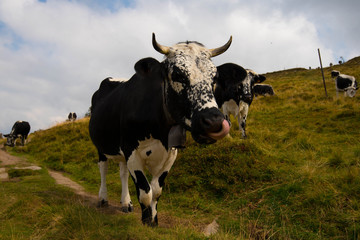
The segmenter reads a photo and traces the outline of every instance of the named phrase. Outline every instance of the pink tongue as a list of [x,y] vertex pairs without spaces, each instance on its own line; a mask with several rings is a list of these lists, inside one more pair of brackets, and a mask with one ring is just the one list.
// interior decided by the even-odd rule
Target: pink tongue
[[229,132],[230,131],[230,127],[228,121],[226,120],[225,119],[222,123],[222,130],[218,132],[214,133],[208,133],[208,136],[215,140],[219,140],[226,136]]

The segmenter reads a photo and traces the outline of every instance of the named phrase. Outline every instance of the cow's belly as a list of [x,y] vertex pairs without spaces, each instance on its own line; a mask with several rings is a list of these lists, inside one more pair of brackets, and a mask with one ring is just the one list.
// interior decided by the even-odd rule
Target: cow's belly
[[222,107],[222,110],[225,115],[230,116],[231,113],[235,118],[238,115],[239,111],[239,105],[232,99],[228,101],[225,101]]

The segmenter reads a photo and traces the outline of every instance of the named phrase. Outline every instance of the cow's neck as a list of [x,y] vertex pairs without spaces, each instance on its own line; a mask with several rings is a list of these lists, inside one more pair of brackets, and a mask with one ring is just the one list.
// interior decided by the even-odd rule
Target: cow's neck
[[166,80],[165,77],[162,86],[162,96],[163,110],[164,114],[167,124],[167,125],[172,126],[177,125],[176,121],[173,119],[168,109],[166,94],[166,88],[167,88],[166,84]]
[[186,147],[184,146],[186,139],[186,131],[181,125],[181,124],[176,122],[172,117],[168,109],[166,94],[166,86],[167,88],[166,81],[165,77],[162,86],[162,94],[163,110],[164,114],[167,124],[170,128],[168,135],[168,149],[177,148],[182,148]]

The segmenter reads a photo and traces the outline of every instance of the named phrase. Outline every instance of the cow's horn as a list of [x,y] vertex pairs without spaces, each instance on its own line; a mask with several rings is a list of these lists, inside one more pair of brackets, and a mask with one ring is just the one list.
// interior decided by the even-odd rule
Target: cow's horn
[[170,52],[170,48],[166,46],[160,45],[156,40],[155,35],[156,34],[152,33],[152,43],[155,50],[161,53],[166,55]]
[[223,46],[218,48],[212,49],[210,49],[211,55],[211,57],[214,57],[219,55],[223,53],[230,47],[232,40],[232,36],[230,36],[230,38],[227,43]]

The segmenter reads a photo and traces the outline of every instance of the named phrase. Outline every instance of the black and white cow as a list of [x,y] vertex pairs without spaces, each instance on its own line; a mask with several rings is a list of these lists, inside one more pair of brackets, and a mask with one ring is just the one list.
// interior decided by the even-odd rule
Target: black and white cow
[[216,83],[214,93],[218,105],[220,109],[221,108],[226,118],[230,121],[230,113],[237,119],[243,138],[247,138],[245,129],[246,125],[246,119],[248,114],[249,108],[252,102],[254,95],[253,89],[255,83],[260,83],[266,80],[266,77],[258,74],[251,70],[246,70],[242,67],[238,65],[231,63],[227,63],[217,67],[218,72],[215,78]]
[[259,96],[259,95],[263,96],[267,96],[267,95],[271,96],[275,95],[274,91],[272,86],[267,84],[255,84],[254,87],[254,93],[255,97]]
[[75,121],[77,118],[77,114],[74,112],[70,112],[68,116],[68,121]]
[[[98,151],[101,182],[99,193],[100,206],[107,205],[108,200],[106,182],[106,177],[108,165],[107,158],[114,158],[120,160],[120,174],[122,185],[122,192],[121,201],[123,212],[133,211],[133,208],[128,189],[128,178],[129,172],[136,186],[138,199],[142,210],[142,223],[156,227],[158,221],[157,216],[157,205],[165,179],[177,156],[177,148],[182,146],[185,141],[185,130],[190,131],[194,140],[200,143],[208,144],[213,143],[227,135],[230,127],[224,116],[218,109],[212,90],[213,79],[216,74],[216,68],[210,59],[222,53],[227,50],[231,43],[231,38],[224,46],[214,49],[208,49],[196,42],[179,43],[171,47],[160,45],[152,34],[152,42],[155,50],[165,55],[165,59],[162,63],[152,58],[144,58],[137,62],[134,67],[136,72],[128,81],[123,80],[117,81],[110,78],[103,80],[99,88],[92,97],[91,117],[89,125],[90,136]],[[152,176],[151,182],[148,181],[145,172],[146,168]]]
[[18,137],[19,139],[20,137],[22,146],[26,145],[25,144],[25,141],[30,131],[30,125],[28,122],[24,121],[19,121],[15,122],[10,133],[11,134],[6,134],[3,136],[7,138],[7,141],[6,145],[9,146],[15,146],[15,142]]
[[357,83],[355,77],[343,74],[340,74],[340,72],[335,70],[334,69],[331,73],[331,75],[334,79],[335,77],[335,84],[337,97],[339,92],[344,92],[344,96],[354,97],[356,93],[356,90],[359,88]]

